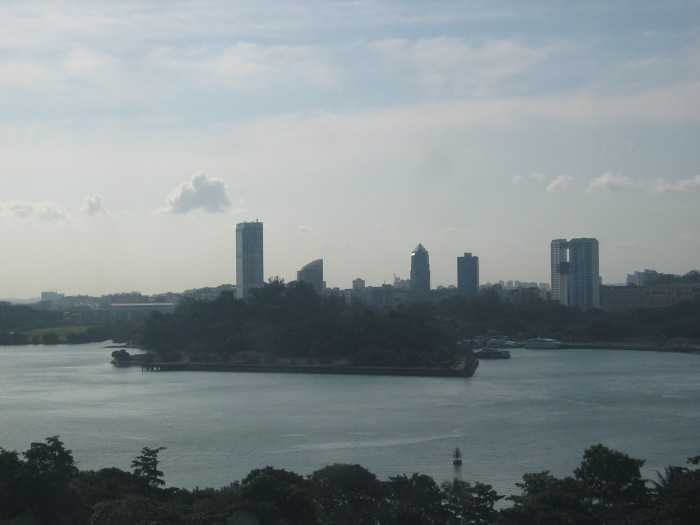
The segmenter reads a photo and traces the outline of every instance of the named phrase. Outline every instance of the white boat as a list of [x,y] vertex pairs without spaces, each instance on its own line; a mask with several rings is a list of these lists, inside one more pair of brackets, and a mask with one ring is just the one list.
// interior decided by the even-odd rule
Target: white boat
[[528,340],[524,345],[524,348],[529,349],[558,349],[565,348],[565,344],[559,341],[554,339],[544,338],[536,338]]
[[477,358],[484,359],[510,359],[511,355],[508,350],[493,348],[488,346],[478,351],[474,352],[474,354]]

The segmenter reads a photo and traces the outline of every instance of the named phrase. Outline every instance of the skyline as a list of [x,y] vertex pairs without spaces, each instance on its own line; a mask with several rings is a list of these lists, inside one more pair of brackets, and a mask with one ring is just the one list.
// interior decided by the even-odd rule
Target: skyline
[[126,2],[106,5],[78,2],[7,2],[0,25],[0,150],[3,161],[0,228],[3,252],[1,298],[30,298],[45,290],[98,295],[134,289],[153,294],[235,282],[235,225],[258,219],[265,223],[265,278],[278,275],[290,281],[307,262],[323,258],[327,286],[345,288],[358,276],[372,285],[410,275],[410,250],[421,242],[431,254],[431,288],[456,284],[456,258],[467,251],[479,257],[482,283],[510,279],[549,283],[551,239],[593,237],[600,241],[600,273],[605,283],[625,282],[626,274],[647,268],[678,275],[700,267],[700,167],[700,7],[694,2],[587,2],[574,6],[550,2],[425,2],[271,3],[183,2]]

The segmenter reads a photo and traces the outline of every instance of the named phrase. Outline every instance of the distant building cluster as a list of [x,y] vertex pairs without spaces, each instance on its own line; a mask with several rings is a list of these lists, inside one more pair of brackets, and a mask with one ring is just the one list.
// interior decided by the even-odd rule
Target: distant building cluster
[[[328,288],[324,279],[324,259],[313,260],[297,271],[297,281],[309,283],[319,295],[336,294],[349,303],[379,310],[389,310],[403,303],[437,300],[456,293],[467,298],[473,298],[487,290],[498,295],[502,301],[514,304],[530,304],[549,301],[583,309],[600,308],[612,312],[629,312],[640,307],[666,307],[685,301],[700,298],[700,278],[687,282],[677,282],[681,277],[646,270],[628,275],[626,285],[602,285],[599,268],[599,243],[593,238],[553,239],[550,244],[550,283],[511,281],[479,284],[479,257],[467,252],[456,258],[457,286],[431,288],[430,253],[420,242],[410,254],[410,279],[403,279],[395,274],[393,283],[367,287],[365,280],[356,277],[350,289]],[[240,300],[249,297],[252,290],[264,286],[263,222],[257,221],[236,224],[236,284],[190,290],[178,294],[170,293],[153,296],[144,296],[137,292],[115,294],[98,297],[80,296],[66,297],[57,290],[42,292],[38,308],[60,309],[77,322],[113,322],[142,318],[154,312],[171,313],[180,300],[213,300],[225,292],[233,294]]]

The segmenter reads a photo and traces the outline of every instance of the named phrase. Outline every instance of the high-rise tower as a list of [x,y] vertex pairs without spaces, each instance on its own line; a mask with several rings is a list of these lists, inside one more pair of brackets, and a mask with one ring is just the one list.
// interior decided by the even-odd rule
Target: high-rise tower
[[323,279],[323,259],[317,259],[307,264],[297,272],[297,281],[303,281],[311,284],[318,295],[322,295],[325,289],[325,282]]
[[474,256],[470,253],[465,253],[463,257],[457,257],[457,271],[458,293],[467,297],[474,297],[477,295],[479,286],[479,262],[478,257]]
[[244,222],[236,225],[236,292],[238,300],[247,298],[251,289],[264,286],[263,267],[263,223],[256,220],[255,222]]
[[591,238],[576,238],[568,241],[561,239],[551,241],[551,255],[552,299],[566,305],[579,307],[583,309],[600,307],[599,245],[597,239]]
[[410,278],[411,282],[410,293],[410,297],[412,301],[429,301],[430,284],[429,253],[420,243],[414,250],[411,255],[411,265]]

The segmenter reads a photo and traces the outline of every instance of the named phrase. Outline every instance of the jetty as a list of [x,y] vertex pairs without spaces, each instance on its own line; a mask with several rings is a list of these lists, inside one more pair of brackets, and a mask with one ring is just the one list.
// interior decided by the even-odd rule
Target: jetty
[[451,367],[381,367],[359,366],[337,364],[259,364],[211,362],[134,363],[134,366],[141,366],[142,371],[157,372],[190,371],[215,372],[283,373],[321,374],[354,375],[401,376],[434,377],[472,377],[479,363],[478,359],[473,358],[463,359],[455,366]]

